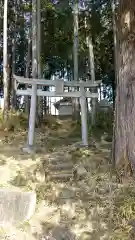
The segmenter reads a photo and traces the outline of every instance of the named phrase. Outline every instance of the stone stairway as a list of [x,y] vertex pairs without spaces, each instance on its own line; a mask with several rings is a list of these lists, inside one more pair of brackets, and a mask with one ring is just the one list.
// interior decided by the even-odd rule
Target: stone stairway
[[47,164],[47,168],[45,165],[46,171],[45,169],[46,180],[51,181],[49,180],[56,181],[61,181],[63,182],[68,181],[73,178],[73,173],[74,165],[71,159],[71,158],[65,156],[65,153],[63,153],[63,156],[61,156],[57,157],[56,154],[50,158]]
[[[69,148],[66,152],[66,148],[63,148],[63,150],[59,152],[55,152],[50,154],[47,160],[44,164],[45,173],[46,181],[51,181],[66,182],[74,179],[75,178],[76,178],[74,174],[75,174],[75,171],[76,167],[72,158],[72,154],[68,153]],[[104,153],[104,157],[108,157],[110,152],[110,148],[111,144],[105,141],[100,142],[98,148],[102,152]],[[84,166],[78,167],[77,172],[80,176],[85,174],[85,171],[91,167],[90,165],[87,166],[83,165]],[[96,158],[96,153],[97,149],[95,147],[95,150],[90,149],[95,152],[95,160]],[[94,155],[93,157],[93,162],[94,160]]]

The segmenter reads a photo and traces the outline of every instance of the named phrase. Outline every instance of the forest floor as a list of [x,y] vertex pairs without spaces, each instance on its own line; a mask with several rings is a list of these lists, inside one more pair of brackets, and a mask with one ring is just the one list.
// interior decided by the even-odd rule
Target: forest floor
[[[34,190],[37,194],[37,204],[35,213],[29,221],[24,223],[18,228],[12,227],[7,229],[2,227],[0,230],[0,239],[29,240],[35,239],[40,240],[115,240],[135,239],[134,231],[135,203],[135,189],[134,181],[126,182],[123,184],[117,183],[115,174],[111,173],[109,161],[111,144],[103,140],[103,137],[99,140],[90,137],[90,144],[89,148],[79,148],[78,145],[80,140],[79,136],[73,137],[75,130],[73,124],[65,121],[55,128],[50,130],[47,128],[41,131],[37,131],[36,136],[36,144],[39,148],[37,153],[31,156],[22,152],[22,148],[26,142],[27,135],[26,131],[19,131],[12,133],[0,132],[0,187],[20,188],[23,190]],[[68,175],[69,179],[64,179],[64,175],[60,178],[55,176],[60,176],[63,170],[50,168],[50,170],[47,170],[48,164],[52,165],[55,160],[59,161],[59,166],[64,163],[70,174]],[[130,227],[129,222],[132,222]]]

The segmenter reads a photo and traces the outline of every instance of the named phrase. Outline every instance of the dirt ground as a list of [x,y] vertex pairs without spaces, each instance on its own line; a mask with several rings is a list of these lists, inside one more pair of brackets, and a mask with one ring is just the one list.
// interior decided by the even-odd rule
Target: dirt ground
[[[110,173],[109,157],[111,143],[105,142],[102,137],[100,142],[90,138],[90,148],[79,148],[80,137],[73,138],[69,136],[73,129],[70,124],[60,126],[56,129],[50,131],[45,128],[43,132],[37,130],[36,137],[37,154],[31,156],[23,152],[22,148],[26,142],[27,134],[25,131],[12,133],[0,132],[0,187],[20,188],[25,191],[30,190],[36,191],[37,197],[37,204],[35,213],[29,221],[24,223],[18,228],[14,227],[0,228],[0,239],[30,240],[34,239],[41,240],[118,240],[135,239],[134,231],[135,203],[135,194],[134,181],[128,182],[121,184],[117,183],[116,176]],[[59,166],[52,168],[54,161],[59,162]],[[62,163],[63,169],[59,168]]]

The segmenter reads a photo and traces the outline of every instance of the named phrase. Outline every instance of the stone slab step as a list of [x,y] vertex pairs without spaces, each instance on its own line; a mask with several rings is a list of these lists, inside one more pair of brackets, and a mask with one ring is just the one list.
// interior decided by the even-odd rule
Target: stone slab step
[[54,174],[60,174],[58,175],[65,174],[65,175],[68,174],[72,174],[73,170],[74,169],[68,169],[70,170],[66,169],[61,170],[55,169],[57,170],[51,171],[48,167],[47,173],[48,171],[48,175],[51,174],[49,175]]
[[2,188],[1,190],[0,188],[0,225],[13,224],[18,224],[22,223],[22,222],[30,219],[30,218],[33,214],[35,210],[36,204],[36,193],[32,192],[22,192],[17,190],[13,190],[5,188],[6,189]]
[[73,164],[71,163],[60,163],[58,164],[50,164],[48,167],[50,171],[58,171],[67,170],[71,170],[71,172],[73,168]]
[[48,180],[52,180],[56,181],[54,180],[59,181],[70,181],[68,180],[72,179],[73,176],[72,173],[62,173],[64,174],[60,173],[62,174],[55,174],[57,173],[48,175],[47,179],[48,177]]
[[50,164],[56,165],[57,164],[61,164],[68,163],[72,164],[72,161],[67,159],[63,157],[64,158],[51,158],[48,160]]

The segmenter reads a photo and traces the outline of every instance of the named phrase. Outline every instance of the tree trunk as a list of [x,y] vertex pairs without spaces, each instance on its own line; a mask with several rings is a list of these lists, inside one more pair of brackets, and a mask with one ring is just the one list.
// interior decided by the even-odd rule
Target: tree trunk
[[12,71],[11,82],[12,80],[11,89],[12,87],[11,94],[11,105],[12,109],[15,109],[16,111],[17,107],[17,98],[15,90],[15,84],[13,76],[15,74],[16,54],[16,36],[17,38],[16,34],[16,30],[17,14],[17,8],[18,4],[17,0],[15,0],[14,3],[14,13],[15,17],[14,26],[13,30],[14,32],[12,40]]
[[[89,80],[93,82],[95,82],[95,65],[94,56],[93,43],[91,33],[90,26],[88,26],[88,22],[89,12],[86,11],[85,13],[85,17],[84,21],[86,34],[86,42],[88,49],[88,62],[89,62],[88,66],[90,75],[91,78]],[[97,99],[93,98],[95,99],[91,99],[91,125],[94,125],[95,124],[96,112],[96,105],[98,101],[98,99]],[[97,93],[97,88],[94,88],[90,90],[92,91],[90,92]],[[85,5],[85,1],[84,4],[84,6],[86,9]]]
[[[91,74],[91,80],[94,84],[95,80],[95,71],[94,56],[93,45],[92,40],[92,36],[91,38],[90,33],[88,37],[87,36],[87,41],[89,52],[89,66]],[[96,112],[96,105],[98,101],[99,100],[94,98],[92,99],[91,100],[91,124],[93,125],[95,124]],[[97,88],[94,88],[90,90],[92,91],[90,92],[97,93]]]
[[118,54],[119,67],[118,71],[119,77],[118,75],[116,98],[115,115],[114,130],[115,128],[114,137],[114,161],[115,165],[118,169],[123,167],[124,174],[130,173],[131,174],[133,170],[135,170],[135,114],[135,33],[134,29],[135,23],[135,0],[130,0],[130,3],[126,0],[121,0],[119,6],[119,18],[117,24],[119,34],[118,39],[119,37],[119,48],[120,50]]
[[[40,60],[41,52],[41,4],[40,0],[38,0],[37,3],[37,54],[38,70],[38,79],[42,78],[41,77],[41,58]],[[38,107],[37,105],[38,109],[37,109],[38,111],[38,116],[40,120],[43,118],[43,98],[44,97],[40,96],[38,98],[38,105],[37,103]],[[43,87],[38,87],[41,88]]]
[[[30,27],[31,29],[31,23],[29,29],[28,32],[29,30],[28,35],[28,47],[27,58],[26,67],[26,71],[25,75],[27,79],[28,78],[30,77],[30,67],[31,53],[31,32]],[[30,110],[30,98],[29,96],[25,96],[25,110],[26,114],[30,115],[29,114]],[[29,21],[31,22],[31,20]]]
[[[37,78],[37,2],[36,0],[32,0],[32,75],[33,79]],[[28,141],[28,147],[30,147],[30,148],[34,146],[34,142],[35,128],[36,116],[37,92],[37,86],[38,85],[34,84],[32,86],[32,91],[31,102],[30,109],[29,124]]]
[[15,48],[16,44],[15,35],[12,40],[12,74],[11,78],[12,84],[11,83],[12,87],[11,85],[12,90],[10,91],[12,92],[11,96],[12,94],[11,99],[11,105],[12,109],[16,109],[17,105],[17,98],[15,90],[15,86],[14,83],[15,85],[14,81],[13,74],[15,74]]
[[118,38],[117,40],[118,36],[117,32],[116,19],[116,5],[115,0],[112,0],[112,22],[114,42],[114,60],[115,72],[115,76],[112,71],[112,75],[114,75],[114,77],[112,77],[112,86],[113,102],[113,109],[115,109],[115,96],[116,84],[118,81],[118,56],[117,54],[119,50],[118,49]]
[[[74,0],[73,16],[74,20],[74,46],[73,51],[74,67],[74,81],[78,81],[79,80],[78,77],[79,79],[78,72],[78,48],[79,44],[78,27],[78,10],[79,12],[78,5],[78,0]],[[76,120],[78,120],[80,115],[79,103],[79,99],[73,99],[73,118]]]
[[11,100],[12,86],[12,43],[9,47],[8,45],[9,50],[8,59],[8,96],[9,100],[8,98],[9,105],[9,109],[10,108]]
[[8,116],[8,112],[10,104],[9,101],[9,72],[8,59],[7,42],[7,18],[8,4],[8,0],[5,0],[4,3],[4,10],[3,27],[3,77],[4,93],[4,104],[3,115],[5,120],[7,120]]

